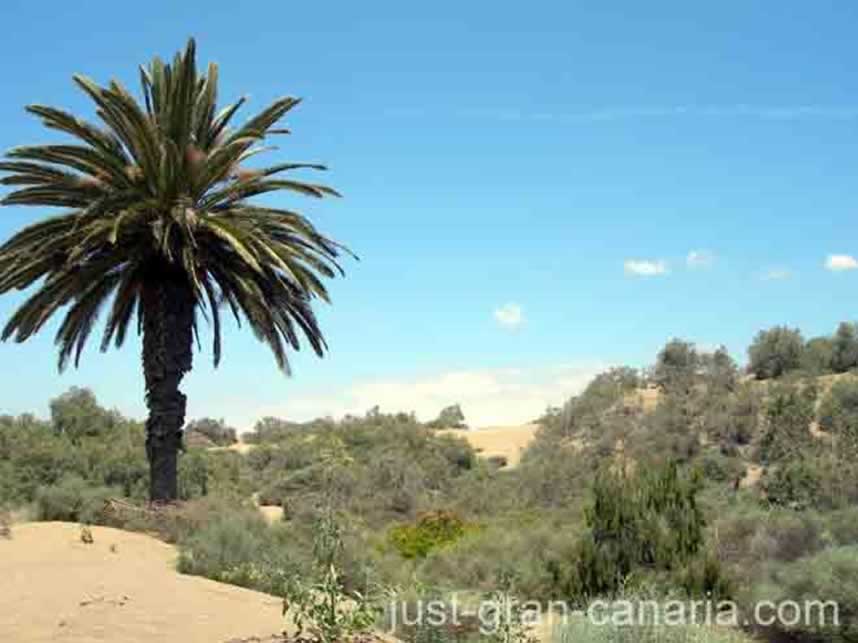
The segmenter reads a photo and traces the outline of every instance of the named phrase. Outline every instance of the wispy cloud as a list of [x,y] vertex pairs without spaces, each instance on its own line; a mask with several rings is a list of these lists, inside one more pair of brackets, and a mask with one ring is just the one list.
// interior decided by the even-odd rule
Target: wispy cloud
[[513,303],[508,303],[494,310],[493,316],[496,322],[502,327],[506,329],[513,330],[519,328],[524,321],[524,317],[522,309],[520,305]]
[[652,260],[630,259],[624,262],[624,272],[628,275],[632,276],[649,277],[664,275],[668,273],[669,269],[665,260]]
[[[376,405],[386,412],[413,411],[423,421],[435,418],[442,408],[453,403],[461,404],[467,422],[474,427],[523,423],[536,419],[549,405],[560,405],[572,395],[577,394],[604,366],[598,363],[583,363],[576,365],[560,365],[523,369],[517,368],[451,371],[411,378],[387,378],[361,381],[340,390],[296,398],[284,404],[262,405],[253,409],[255,417],[272,416],[301,420],[324,416],[339,418],[347,414],[360,415]],[[249,418],[246,425],[251,426],[253,419]]]
[[784,267],[773,267],[763,270],[758,277],[763,281],[776,281],[789,279],[793,276],[793,272],[789,269]]
[[830,271],[839,272],[858,269],[858,260],[854,257],[850,255],[840,254],[832,254],[827,257],[825,264],[826,269]]
[[711,268],[715,262],[715,256],[713,252],[703,249],[689,251],[686,260],[686,264],[689,269],[694,270],[698,270]]

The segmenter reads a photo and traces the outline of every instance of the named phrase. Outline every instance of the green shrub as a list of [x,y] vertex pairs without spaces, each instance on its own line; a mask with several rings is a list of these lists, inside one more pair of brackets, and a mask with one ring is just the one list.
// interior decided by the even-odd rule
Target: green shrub
[[832,371],[834,351],[834,343],[831,337],[818,337],[808,340],[802,358],[802,362],[801,366],[803,370],[812,375],[821,375]]
[[561,600],[570,597],[577,587],[574,557],[576,541],[582,529],[578,511],[555,516],[543,510],[539,514],[513,516],[480,529],[469,531],[466,536],[451,545],[433,551],[418,565],[417,572],[420,579],[432,585],[490,592],[501,568],[513,566],[516,573],[516,585],[519,592],[530,599],[543,600]]
[[764,487],[768,501],[773,504],[796,510],[801,510],[814,506],[820,494],[822,483],[814,464],[803,457],[799,457],[775,467],[773,471],[767,475],[764,481]]
[[658,354],[652,377],[657,386],[664,391],[687,391],[694,385],[701,365],[701,361],[694,344],[677,339],[671,339]]
[[468,643],[480,641],[480,622],[476,614],[453,612],[453,597],[442,589],[413,580],[405,589],[399,590],[395,596],[394,611],[390,609],[385,610],[382,625],[383,630],[395,634],[397,640],[407,643]]
[[763,563],[771,561],[789,562],[817,552],[825,545],[822,521],[816,513],[797,513],[790,511],[770,511],[759,523],[754,536],[748,544],[748,553],[757,560]]
[[826,523],[828,532],[831,538],[836,545],[858,545],[858,507],[850,507],[845,509],[832,512],[826,515]]
[[455,404],[450,406],[443,408],[436,419],[426,424],[427,427],[435,429],[466,429],[465,417],[459,404]]
[[740,572],[751,574],[768,561],[788,562],[817,552],[827,544],[826,525],[822,516],[814,512],[801,513],[781,508],[768,509],[758,506],[749,505],[737,508],[722,516],[713,524],[712,529],[717,536],[713,543],[719,560],[724,564]]
[[314,528],[313,558],[307,579],[297,574],[287,579],[284,588],[284,614],[290,615],[297,629],[297,638],[302,641],[305,629],[314,640],[323,643],[334,643],[357,640],[371,632],[376,622],[382,614],[384,597],[389,593],[385,588],[371,583],[366,578],[360,591],[349,591],[344,580],[342,553],[344,546],[341,530],[330,509],[326,509]]
[[268,526],[258,512],[248,509],[215,514],[207,523],[190,532],[179,541],[178,571],[182,573],[201,576],[277,595],[283,595],[285,579],[297,573],[297,563],[288,553],[286,544],[278,531]]
[[531,620],[534,615],[516,591],[515,575],[507,570],[503,570],[498,576],[495,587],[484,595],[483,604],[489,607],[482,610],[481,618],[483,622],[481,632],[483,640],[493,643],[538,643],[538,639],[534,635]]
[[731,444],[744,445],[749,444],[758,431],[763,404],[761,395],[752,385],[744,384],[736,388],[735,395],[731,398],[730,411],[730,426],[726,434]]
[[804,349],[804,340],[799,330],[789,328],[785,326],[778,326],[762,331],[757,334],[748,350],[749,358],[749,371],[755,375],[760,380],[779,377],[792,370],[800,368]]
[[832,510],[846,507],[858,501],[858,463],[855,459],[836,448],[827,452],[817,449],[806,455],[800,454],[768,468],[762,484],[768,503],[797,510],[812,508],[823,510]]
[[0,505],[0,538],[7,539],[11,539],[12,535],[12,519],[11,514],[8,509]]
[[213,445],[220,446],[228,446],[237,442],[237,432],[234,428],[227,426],[223,419],[216,420],[211,418],[202,418],[192,421],[187,424],[184,429],[184,437],[187,444],[201,437],[200,442],[207,442]]
[[73,387],[50,402],[51,418],[54,430],[59,434],[68,437],[72,442],[76,443],[86,437],[96,437],[113,431],[123,420],[117,411],[109,411],[98,405],[95,395],[89,389]]
[[554,640],[563,643],[751,643],[751,640],[741,633],[725,628],[706,627],[701,625],[676,626],[649,624],[630,626],[621,625],[597,624],[583,617],[572,618],[565,626],[559,627],[554,636]]
[[682,589],[686,595],[694,597],[703,597],[714,601],[728,599],[734,595],[734,587],[723,566],[714,552],[708,552],[690,560],[673,575],[672,584]]
[[395,526],[389,531],[389,540],[401,555],[405,558],[424,558],[433,550],[453,543],[462,537],[466,531],[466,525],[460,517],[451,512],[445,511],[435,511],[421,514],[414,523]]
[[179,543],[203,529],[219,517],[235,515],[258,515],[258,511],[249,498],[235,496],[212,495],[171,505],[153,507],[146,501],[137,502],[118,499],[110,504],[99,518],[100,523],[108,526],[155,535],[166,542],[173,544]]
[[810,432],[810,425],[815,415],[815,407],[817,392],[815,384],[802,385],[795,383],[777,383],[772,386],[765,404],[765,432],[762,437],[758,454],[759,460],[765,463],[773,462],[803,455],[810,450],[813,438]]
[[819,411],[819,427],[837,436],[838,446],[842,452],[858,453],[858,378],[849,377],[836,382],[821,403]]
[[703,476],[707,481],[722,482],[732,482],[744,475],[745,467],[743,463],[740,459],[723,455],[719,453],[707,453],[700,459],[700,468]]
[[116,490],[104,487],[92,486],[81,478],[71,476],[65,478],[55,486],[49,487],[40,487],[36,494],[36,516],[39,521],[64,521],[90,523],[96,523],[100,522],[107,499],[118,494]]
[[592,503],[586,511],[587,533],[580,543],[576,559],[581,593],[585,596],[612,595],[619,590],[633,573],[642,570],[679,570],[695,557],[703,545],[705,521],[697,501],[702,482],[698,474],[680,475],[676,463],[670,463],[658,469],[641,471],[633,476],[602,472],[594,484]]
[[858,324],[845,322],[842,322],[838,327],[832,340],[831,368],[836,372],[840,373],[848,371],[854,368],[858,367]]
[[178,467],[178,485],[179,499],[186,500],[207,495],[209,490],[209,459],[208,454],[205,450],[197,449],[190,449],[180,456]]
[[858,546],[847,546],[827,549],[815,555],[802,558],[789,564],[773,566],[766,580],[754,588],[753,597],[755,601],[771,601],[776,604],[792,601],[802,606],[808,605],[811,600],[837,603],[839,625],[834,625],[833,612],[827,611],[827,622],[820,622],[819,613],[808,612],[798,625],[779,624],[774,628],[783,635],[795,637],[794,640],[811,641],[824,641],[828,643],[855,643],[858,639]]

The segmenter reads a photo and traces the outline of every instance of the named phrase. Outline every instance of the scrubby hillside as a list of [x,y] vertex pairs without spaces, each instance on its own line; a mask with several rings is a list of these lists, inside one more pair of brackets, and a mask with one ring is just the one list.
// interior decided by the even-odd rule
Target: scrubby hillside
[[[795,356],[795,333],[758,335],[746,374],[723,349],[707,354],[678,339],[667,344],[647,371],[616,367],[600,375],[581,393],[531,426],[487,431],[438,430],[406,413],[386,414],[375,408],[363,417],[296,423],[266,417],[245,440],[254,447],[189,448],[181,460],[181,493],[186,505],[166,522],[138,518],[133,507],[141,507],[147,482],[141,425],[100,407],[89,392],[76,390],[54,401],[49,422],[26,416],[0,418],[0,503],[12,508],[25,506],[42,520],[78,520],[152,531],[179,544],[179,570],[279,595],[294,592],[295,582],[323,582],[316,554],[324,525],[337,525],[335,565],[344,592],[396,587],[405,597],[477,596],[503,590],[522,598],[586,606],[591,599],[618,595],[732,599],[745,611],[763,597],[797,600],[811,595],[840,601],[846,623],[820,631],[809,626],[768,629],[749,627],[749,634],[774,640],[787,635],[798,641],[853,640],[857,590],[847,580],[858,576],[858,377],[834,369],[853,368],[845,342],[821,363],[819,339],[800,345],[815,357]],[[467,633],[404,631],[404,640],[463,640]],[[128,512],[105,511],[107,498],[121,498]],[[215,422],[207,432],[231,441],[228,430]],[[268,507],[269,522],[260,514],[259,505]]]

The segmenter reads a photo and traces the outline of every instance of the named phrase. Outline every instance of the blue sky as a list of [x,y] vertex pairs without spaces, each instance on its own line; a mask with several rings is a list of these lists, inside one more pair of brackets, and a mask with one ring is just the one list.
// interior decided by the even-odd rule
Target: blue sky
[[[362,257],[331,287],[335,305],[320,312],[332,351],[321,362],[305,351],[293,357],[294,376],[287,380],[252,335],[229,329],[223,365],[214,372],[206,346],[185,386],[192,416],[224,417],[244,429],[264,413],[293,417],[364,410],[377,400],[384,408],[433,414],[442,404],[459,401],[474,424],[522,420],[575,391],[595,370],[611,363],[647,364],[667,338],[678,335],[708,346],[723,343],[739,358],[758,329],[781,322],[798,326],[808,335],[827,333],[842,319],[856,319],[853,302],[858,285],[856,219],[858,191],[858,98],[855,81],[857,5],[850,2],[538,2],[328,3],[150,2],[132,13],[115,2],[37,3],[6,0],[7,29],[0,44],[3,98],[0,102],[0,148],[52,140],[21,108],[31,101],[54,104],[90,115],[90,106],[69,80],[78,71],[103,82],[115,76],[133,87],[138,63],[179,49],[190,34],[197,38],[201,60],[219,62],[224,99],[249,94],[254,108],[283,93],[306,98],[287,122],[294,132],[276,154],[280,159],[325,161],[332,169],[325,178],[346,195],[342,201],[297,202],[329,234],[346,242]],[[57,375],[52,339],[56,324],[25,345],[0,344],[0,412],[46,411],[48,399],[72,385],[90,385],[105,404],[141,417],[143,411],[138,342],[105,356],[89,349],[79,370]],[[0,213],[0,241],[45,213],[8,207]],[[0,318],[6,319],[21,296],[0,297]]]

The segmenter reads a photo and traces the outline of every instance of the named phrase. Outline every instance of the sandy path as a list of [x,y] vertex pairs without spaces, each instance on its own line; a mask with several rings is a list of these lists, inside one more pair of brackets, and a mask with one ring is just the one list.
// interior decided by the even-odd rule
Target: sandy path
[[92,527],[95,544],[87,545],[80,541],[80,526],[67,523],[27,523],[13,526],[12,540],[0,540],[0,641],[23,643],[50,641],[82,643],[109,642],[136,643],[158,643],[175,641],[183,643],[221,643],[233,638],[270,635],[284,629],[280,602],[270,596],[200,578],[181,575],[174,571],[175,549],[148,536],[102,527]]

